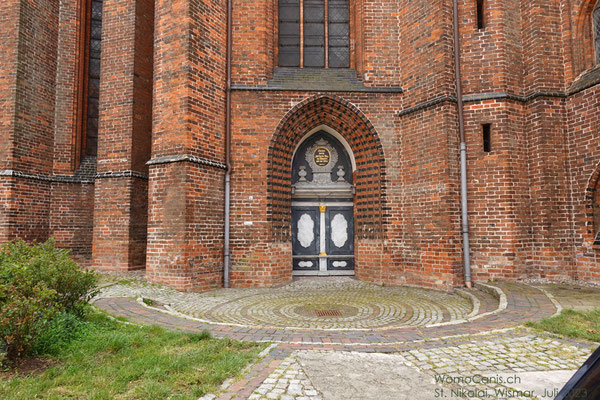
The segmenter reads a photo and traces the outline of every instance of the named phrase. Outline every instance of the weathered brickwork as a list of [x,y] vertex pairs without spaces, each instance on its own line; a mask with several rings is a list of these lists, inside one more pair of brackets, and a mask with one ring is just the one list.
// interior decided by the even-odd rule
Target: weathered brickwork
[[98,135],[98,150],[97,171],[101,178],[96,180],[94,218],[93,266],[106,270],[128,270],[144,268],[146,263],[145,250],[146,245],[147,197],[147,168],[145,164],[150,158],[152,121],[153,33],[153,2],[149,0],[104,0],[102,23],[103,34],[100,85],[100,117]]
[[222,285],[223,251],[223,191],[219,190],[223,182],[224,171],[211,167],[188,162],[180,162],[153,166],[151,170],[149,196],[150,200],[148,228],[147,276],[152,281],[166,284],[180,290],[186,291],[211,289]]
[[50,231],[55,239],[57,246],[68,248],[72,250],[73,257],[79,262],[85,265],[90,265],[92,258],[92,238],[93,226],[94,185],[90,183],[83,184],[79,183],[66,183],[54,182],[51,187],[52,193],[52,200],[50,206]]
[[[223,286],[227,0],[103,0],[98,157],[81,157],[85,118],[88,9],[84,0],[5,0],[0,3],[0,228],[0,243],[19,237],[40,241],[52,235],[60,246],[70,248],[80,262],[107,270],[145,269],[149,279],[189,292]],[[350,69],[341,71],[279,68],[278,0],[233,0],[232,57],[231,285],[237,287],[276,286],[292,279],[291,209],[291,164],[296,148],[306,135],[319,129],[334,131],[347,143],[356,162],[354,206],[356,276],[364,281],[389,284],[414,284],[448,289],[464,284],[460,208],[459,132],[453,55],[452,0],[349,0]],[[600,246],[593,244],[600,228],[600,67],[595,66],[591,13],[597,0],[485,0],[483,26],[478,28],[476,0],[459,0],[462,83],[464,92],[472,270],[474,280],[541,278],[600,281]]]
[[150,169],[147,274],[152,281],[166,283],[181,290],[204,290],[222,285],[224,220],[224,171],[220,166],[224,160],[225,95],[226,3],[221,1],[176,0],[160,0],[155,3],[154,90],[152,157]]
[[600,274],[600,246],[594,246],[594,238],[600,230],[599,208],[600,200],[600,149],[598,145],[600,138],[600,87],[597,85],[586,90],[579,92],[567,100],[568,121],[571,128],[568,135],[570,147],[569,161],[572,183],[573,220],[575,228],[573,234],[574,255],[576,259],[575,266],[580,279],[598,281]]
[[52,154],[56,65],[58,14],[58,1],[49,0],[36,2],[6,1],[0,7],[0,28],[3,32],[0,74],[0,163],[2,195],[6,200],[1,210],[0,225],[1,236],[7,239],[21,237],[31,240],[42,240],[49,235],[49,220],[50,186],[48,181],[26,177],[18,173],[49,174],[52,169]]
[[458,134],[456,124],[456,106],[451,102],[445,102],[398,118],[396,127],[398,137],[393,145],[390,160],[396,166],[394,175],[388,177],[390,208],[389,214],[390,220],[386,247],[391,249],[393,253],[388,267],[382,271],[383,277],[394,283],[399,283],[402,278],[408,283],[416,282],[433,286],[453,286],[461,276],[462,267],[459,242],[450,233],[460,229],[458,153]]

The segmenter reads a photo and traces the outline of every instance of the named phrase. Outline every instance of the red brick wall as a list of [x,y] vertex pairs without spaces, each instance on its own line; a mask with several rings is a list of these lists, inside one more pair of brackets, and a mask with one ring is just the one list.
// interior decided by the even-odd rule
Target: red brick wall
[[151,281],[163,283],[182,291],[205,290],[222,286],[224,200],[222,191],[218,190],[223,184],[224,171],[211,167],[185,162],[151,166],[151,170],[149,195],[150,207],[148,230],[147,276]]
[[[17,87],[13,141],[12,168],[16,170],[37,173],[50,174],[52,167],[53,128],[54,120],[54,97],[56,70],[57,35],[58,27],[58,0],[47,0],[34,2],[21,1],[18,21],[19,37],[19,61],[17,65]],[[27,210],[23,210],[24,217]]]
[[51,187],[52,193],[52,201],[50,205],[50,232],[54,236],[57,246],[71,249],[73,257],[82,264],[91,266],[92,253],[93,206],[94,202],[94,184],[62,183],[54,182]]
[[534,276],[553,278],[574,278],[572,267],[572,230],[567,151],[566,122],[563,99],[549,99],[539,98],[530,102],[528,107],[529,117],[528,126],[529,142],[530,184],[532,231],[532,264]]
[[[55,113],[53,155],[53,175],[73,176],[75,167],[79,166],[80,156],[77,148],[80,144],[82,110],[78,108],[81,104],[79,99],[83,84],[80,80],[80,69],[85,61],[80,52],[80,46],[84,36],[81,31],[84,22],[82,12],[82,2],[78,0],[65,0],[60,3],[58,35],[56,87],[55,92]],[[49,216],[50,234],[54,236],[57,246],[71,249],[76,261],[91,266],[94,199],[94,189],[92,171],[86,175],[88,183],[67,183],[53,182],[51,186],[51,195]]]
[[[416,4],[410,0],[405,0],[399,3],[398,18],[400,22],[399,41],[400,52],[398,61],[384,58],[380,61],[387,64],[398,63],[401,67],[401,74],[397,83],[405,90],[403,107],[407,108],[438,97],[442,94],[455,94],[454,87],[452,34],[452,9],[450,0],[420,1]],[[381,57],[380,51],[377,57]]]
[[83,39],[80,34],[81,26],[81,0],[66,0],[61,2],[59,17],[57,60],[56,89],[55,94],[56,104],[53,147],[54,151],[53,170],[54,174],[72,175],[74,167],[80,163],[75,158],[77,154],[75,147],[78,143],[76,135],[81,134],[80,127],[79,93],[80,87],[79,74],[83,61],[80,52],[79,41]]
[[593,67],[595,63],[595,57],[593,39],[593,27],[591,18],[591,14],[596,3],[596,0],[572,0],[570,3],[571,9],[567,20],[570,24],[565,24],[567,29],[567,34],[571,33],[570,39],[571,43],[570,52],[566,52],[566,56],[573,62],[569,64],[572,68],[567,78],[568,82],[572,81],[581,73]]
[[600,112],[600,86],[596,85],[573,96],[567,101],[569,131],[568,136],[570,147],[569,156],[572,187],[573,215],[574,224],[573,241],[578,279],[600,281],[600,248],[593,246],[594,236],[600,229],[600,221],[598,217],[600,166],[600,128]]
[[170,156],[176,154],[188,154],[218,161],[224,161],[225,55],[225,1],[175,0],[158,0],[156,4],[155,39],[154,46],[155,52],[154,65],[155,69],[154,82],[153,136],[152,157]]
[[[21,1],[6,1],[0,5],[0,28],[3,33],[0,73],[0,143],[0,170],[11,170],[24,173],[38,173],[48,175],[52,168],[52,151],[54,112],[54,96],[56,69],[56,46],[58,23],[58,1],[47,0],[34,3]],[[44,240],[48,235],[49,182],[35,179],[2,176],[0,179],[4,194],[10,193],[9,202],[2,207],[0,222],[3,232],[0,236],[6,239],[22,237],[28,240]]]
[[393,259],[383,274],[390,281],[400,283],[405,279],[407,283],[450,288],[462,280],[462,271],[460,237],[460,208],[458,164],[458,131],[456,121],[456,105],[452,102],[443,102],[435,106],[399,117],[396,127],[399,137],[391,152],[386,152],[391,163],[396,165],[395,173],[389,178],[390,222],[386,248],[393,249]]
[[[42,0],[34,2],[7,0],[0,3],[0,28],[5,36],[0,45],[0,191],[0,242],[16,237],[42,240],[53,234],[83,262],[90,263],[94,233],[94,265],[107,269],[142,268],[146,263],[146,242],[149,279],[184,290],[202,290],[222,285],[226,1],[218,0],[105,0],[98,171],[102,177],[94,183],[60,183],[61,177],[75,175],[78,130],[80,0]],[[356,156],[356,271],[359,279],[388,284],[408,283],[447,288],[462,284],[463,271],[460,227],[459,148],[454,80],[451,0],[351,1],[351,62],[366,87],[402,86],[404,93],[330,92],[234,90],[233,96],[232,251],[232,285],[237,286],[272,286],[291,279],[290,206],[290,164],[295,146],[304,134],[323,123],[338,131],[350,144]],[[590,16],[594,0],[486,0],[486,29],[477,30],[475,1],[460,0],[461,56],[465,104],[470,221],[474,279],[539,277],[600,280],[600,250],[592,244],[600,225],[599,87],[594,77]],[[277,0],[234,1],[233,84],[267,85],[277,61]],[[492,152],[483,152],[481,127],[483,123],[492,125]],[[11,169],[38,177],[9,176]]]
[[[0,46],[0,85],[0,169],[8,169],[12,168],[12,159],[14,140],[16,96],[17,87],[16,80],[17,60],[18,62],[17,43],[19,24],[14,23],[19,20],[19,6],[20,0],[9,0],[0,3],[0,29],[3,33],[3,39]],[[7,182],[9,181],[5,178],[0,178]]]
[[[466,103],[466,132],[468,152],[468,188],[473,276],[474,280],[523,278],[528,272],[526,268],[529,257],[530,235],[529,231],[530,221],[527,137],[525,133],[525,107],[521,102],[488,100],[487,101]],[[485,153],[483,145],[483,124],[491,124],[491,152]]]
[[278,0],[266,0],[244,1],[234,0],[232,17],[235,22],[233,33],[234,44],[233,48],[232,67],[233,74],[236,78],[236,83],[255,84],[265,83],[271,75],[275,59],[276,31],[278,25],[277,12]]
[[224,172],[219,163],[224,161],[225,83],[226,1],[174,0],[158,0],[155,4],[154,79],[154,95],[152,156],[154,160],[161,157],[184,157],[178,161],[173,160],[150,166],[147,276],[153,281],[167,283],[181,290],[201,290],[222,285],[224,198],[223,190]]
[[127,270],[144,268],[146,262],[147,180],[144,176],[148,169],[145,164],[150,158],[152,111],[153,39],[154,4],[152,0],[106,0],[103,4],[103,50],[101,63],[100,114],[98,141],[98,174],[109,174],[96,181],[94,220],[93,264],[98,268],[110,270]]
[[458,164],[449,161],[457,158],[457,138],[446,133],[455,127],[455,105],[445,104],[424,113],[415,113],[396,121],[394,110],[399,109],[403,97],[396,94],[345,93],[335,96],[312,95],[292,92],[272,93],[236,91],[234,95],[232,202],[232,285],[267,285],[284,282],[291,277],[290,212],[290,168],[293,151],[300,138],[317,126],[326,125],[338,131],[349,143],[357,160],[355,209],[357,274],[361,279],[377,282],[421,284],[449,288],[461,280],[460,246],[455,233],[459,231],[457,185],[449,176],[457,177]]
[[[18,0],[0,2],[0,30],[3,34],[3,39],[0,45],[0,89],[0,169],[10,169],[12,165],[13,142],[15,115],[16,77],[18,24],[15,24],[19,16]],[[10,217],[13,179],[0,175],[0,243],[11,238],[10,225]]]

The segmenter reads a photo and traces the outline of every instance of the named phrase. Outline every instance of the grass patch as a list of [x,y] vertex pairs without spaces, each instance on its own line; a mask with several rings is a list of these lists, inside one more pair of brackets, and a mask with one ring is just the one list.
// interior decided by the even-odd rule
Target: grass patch
[[553,317],[543,319],[539,322],[528,322],[526,325],[533,328],[550,332],[572,338],[589,340],[591,341],[600,342],[600,309],[589,311],[577,311],[564,309],[560,315]]
[[100,313],[92,313],[80,324],[68,320],[75,327],[73,337],[57,346],[47,343],[43,348],[44,352],[58,362],[40,374],[25,376],[3,374],[5,378],[0,380],[0,399],[95,399],[196,399],[207,393],[216,391],[221,383],[228,378],[235,376],[265,348],[264,344],[212,339],[207,332],[195,334],[168,331],[159,327],[140,327],[121,324]]

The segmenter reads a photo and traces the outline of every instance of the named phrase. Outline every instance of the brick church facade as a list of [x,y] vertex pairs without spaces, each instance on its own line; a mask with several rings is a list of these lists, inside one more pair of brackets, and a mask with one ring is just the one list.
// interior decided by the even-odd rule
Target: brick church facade
[[[51,236],[84,264],[102,270],[145,270],[149,279],[185,291],[223,287],[225,236],[229,236],[229,281],[232,287],[272,286],[288,282],[296,271],[328,274],[337,268],[368,282],[417,285],[447,289],[464,284],[459,115],[459,106],[464,110],[471,268],[474,281],[536,277],[600,282],[600,0],[458,0],[462,105],[456,94],[453,0],[232,0],[229,26],[227,0],[2,0],[0,10],[0,243],[13,239],[44,240]],[[230,177],[230,197],[225,190],[226,175]],[[226,224],[226,197],[231,221]]]

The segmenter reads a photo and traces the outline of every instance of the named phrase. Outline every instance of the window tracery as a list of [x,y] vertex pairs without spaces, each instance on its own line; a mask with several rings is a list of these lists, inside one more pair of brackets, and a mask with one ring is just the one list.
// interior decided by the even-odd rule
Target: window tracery
[[348,0],[279,0],[279,66],[295,67],[348,68],[350,63],[350,50],[349,29],[350,17]]

